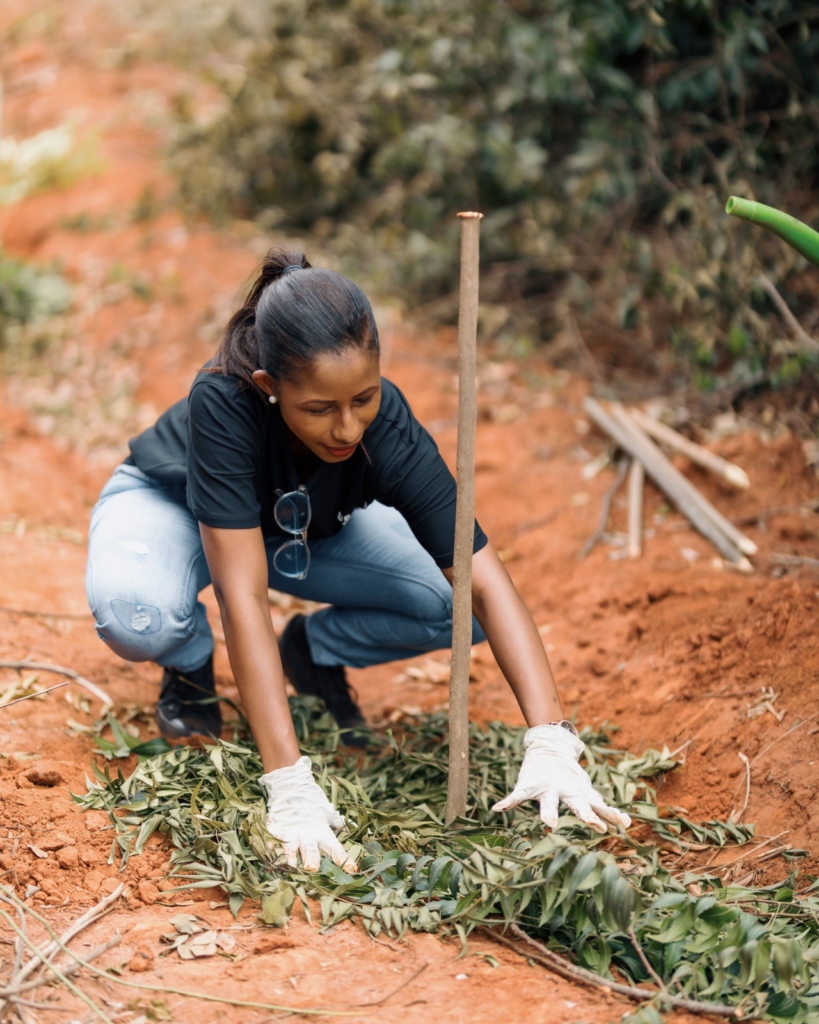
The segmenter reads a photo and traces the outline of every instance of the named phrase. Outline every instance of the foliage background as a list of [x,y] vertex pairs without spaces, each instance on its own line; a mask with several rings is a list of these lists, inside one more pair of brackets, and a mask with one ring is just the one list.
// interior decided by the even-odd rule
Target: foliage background
[[217,218],[253,218],[267,230],[309,235],[345,269],[384,293],[398,294],[422,316],[454,319],[458,209],[483,210],[483,336],[519,352],[548,339],[573,337],[578,326],[610,371],[679,373],[705,387],[785,381],[802,373],[810,359],[785,337],[755,279],[763,267],[809,330],[819,321],[814,271],[781,244],[723,215],[725,199],[735,193],[769,202],[817,224],[819,156],[819,6],[787,0],[449,0],[182,0],[172,17],[148,0],[145,15],[163,19],[165,44],[189,63],[199,62],[223,99],[205,118],[179,97],[180,134],[172,158],[188,210]]

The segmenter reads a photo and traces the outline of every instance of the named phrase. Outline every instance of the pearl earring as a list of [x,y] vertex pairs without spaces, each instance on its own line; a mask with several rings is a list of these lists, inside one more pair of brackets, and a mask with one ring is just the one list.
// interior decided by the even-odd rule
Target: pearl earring
[[276,396],[274,395],[269,395],[268,399],[271,404],[276,404],[278,400]]

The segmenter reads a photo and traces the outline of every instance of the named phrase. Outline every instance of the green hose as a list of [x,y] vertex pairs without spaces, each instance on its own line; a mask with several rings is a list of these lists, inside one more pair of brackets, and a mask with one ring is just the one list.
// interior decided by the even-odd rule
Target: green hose
[[776,209],[758,202],[732,196],[728,200],[725,211],[729,214],[767,228],[788,243],[798,252],[814,264],[819,266],[819,232],[793,217]]

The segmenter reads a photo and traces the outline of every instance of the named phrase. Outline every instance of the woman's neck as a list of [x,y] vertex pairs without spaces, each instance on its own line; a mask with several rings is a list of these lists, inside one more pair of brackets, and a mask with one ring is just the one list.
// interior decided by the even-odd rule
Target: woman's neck
[[290,450],[297,476],[300,484],[306,483],[319,467],[321,461],[288,427],[288,438]]

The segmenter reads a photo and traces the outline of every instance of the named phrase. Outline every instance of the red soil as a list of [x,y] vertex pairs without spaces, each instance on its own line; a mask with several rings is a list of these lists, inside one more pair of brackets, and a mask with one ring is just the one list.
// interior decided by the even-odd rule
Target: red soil
[[[128,216],[148,184],[161,197],[171,190],[161,162],[162,128],[148,122],[187,83],[181,70],[140,56],[139,37],[125,37],[101,5],[65,0],[60,5],[14,1],[0,11],[7,42],[0,64],[6,87],[4,132],[22,137],[76,115],[96,135],[104,166],[64,189],[45,191],[0,212],[3,247],[37,262],[59,259],[78,292],[70,327],[78,355],[72,363],[47,355],[42,374],[0,381],[0,557],[3,607],[77,616],[64,618],[0,611],[0,658],[59,662],[103,685],[118,705],[150,706],[157,693],[157,668],[119,662],[95,636],[83,592],[85,530],[96,494],[139,426],[186,391],[192,375],[212,350],[214,332],[259,256],[259,241],[249,233],[185,225],[171,208],[146,222]],[[819,749],[819,573],[807,566],[777,577],[772,553],[818,556],[819,534],[814,514],[782,513],[746,530],[761,548],[752,576],[713,567],[712,552],[649,487],[645,522],[655,525],[640,561],[612,559],[605,543],[580,564],[576,555],[595,526],[611,469],[586,482],[581,477],[582,458],[604,450],[580,411],[588,385],[535,359],[516,363],[483,363],[477,469],[478,513],[543,631],[566,706],[583,723],[615,723],[618,746],[682,748],[685,763],[661,784],[660,799],[699,820],[725,816],[744,802],[743,753],[751,762],[751,788],[744,820],[756,822],[758,835],[810,851],[800,869],[816,872],[819,824],[815,803]],[[320,933],[297,913],[287,935],[255,927],[255,908],[242,910],[237,958],[187,962],[158,958],[160,937],[181,904],[221,928],[232,925],[220,893],[165,894],[168,849],[157,839],[119,875],[107,863],[111,837],[103,815],[79,813],[69,794],[82,791],[94,743],[67,720],[88,724],[94,720],[75,686],[4,712],[0,720],[0,870],[21,894],[36,885],[31,903],[63,925],[124,880],[127,898],[83,940],[95,945],[118,928],[124,941],[101,962],[122,964],[132,980],[298,1006],[348,1007],[381,999],[427,963],[424,974],[360,1020],[426,1021],[431,1010],[444,1021],[612,1021],[627,1011],[627,1003],[553,977],[480,936],[460,961],[458,944],[412,934],[406,942],[373,941],[351,923]],[[819,484],[794,436],[744,431],[716,440],[713,447],[748,470],[753,488],[738,493],[686,465],[682,467],[729,517],[818,498]],[[407,393],[420,419],[432,428],[446,458],[454,462],[454,338],[448,333],[421,337],[384,310],[391,376]],[[366,712],[374,722],[446,705],[445,683],[405,676],[403,664],[352,673]],[[522,718],[485,644],[476,651],[471,711],[477,720]],[[162,996],[174,1019],[261,1021],[270,1013]],[[135,1020],[150,1009],[151,993],[82,982],[117,1020]],[[788,873],[781,857],[760,861],[751,855],[726,868],[726,878],[771,881]],[[91,409],[93,398],[113,380],[134,381],[134,396],[102,416]],[[150,287],[149,301],[111,279],[114,264]],[[44,395],[62,385],[69,414],[43,413]],[[216,645],[221,692],[235,696],[223,645]],[[111,225],[79,233],[65,225],[83,213]],[[771,692],[781,717],[747,714]],[[614,524],[625,527],[625,505],[615,500]],[[143,737],[154,734],[145,714],[138,721]],[[716,862],[734,861],[738,853],[730,848]],[[0,669],[2,686],[16,676]],[[703,866],[690,854],[685,867]]]

